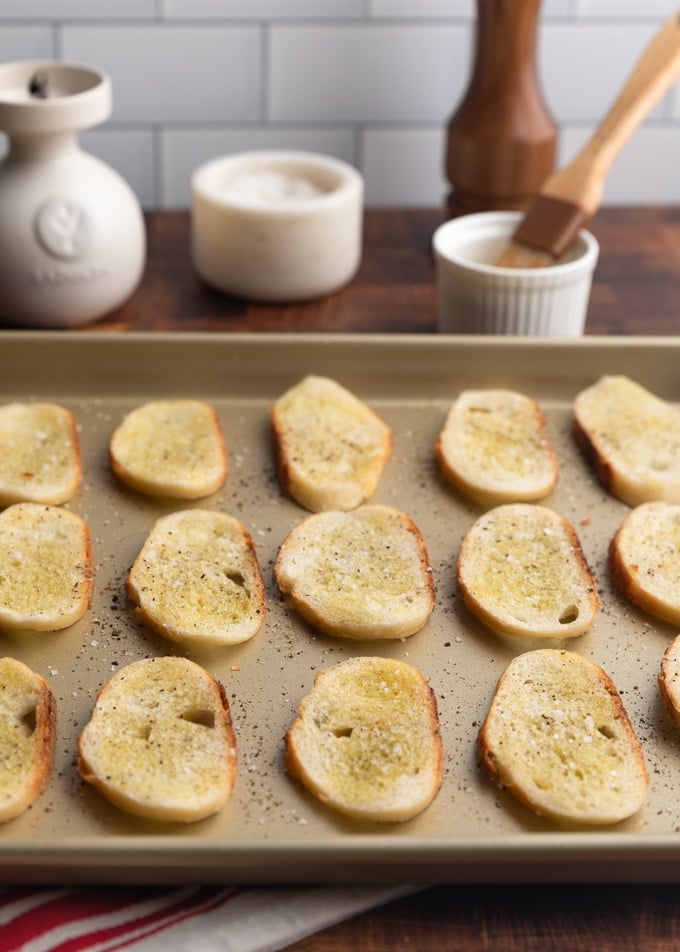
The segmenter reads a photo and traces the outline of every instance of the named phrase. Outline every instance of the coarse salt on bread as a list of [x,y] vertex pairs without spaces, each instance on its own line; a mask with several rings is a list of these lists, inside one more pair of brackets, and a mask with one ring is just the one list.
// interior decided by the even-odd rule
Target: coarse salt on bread
[[521,393],[505,389],[483,389],[462,391],[449,410],[444,426],[435,443],[435,458],[444,477],[467,496],[485,506],[514,501],[534,501],[545,497],[553,490],[558,478],[558,464],[542,410],[536,401]]
[[82,777],[112,803],[131,814],[158,821],[194,822],[220,811],[232,794],[237,772],[237,747],[228,701],[222,684],[196,663],[182,657],[155,657],[134,662],[119,670],[100,690],[91,717],[77,740],[78,770]]
[[289,596],[297,611],[314,627],[328,634],[355,639],[391,639],[408,637],[423,627],[434,609],[435,591],[427,549],[421,532],[409,516],[391,507],[368,504],[350,512],[330,511],[309,516],[291,530],[280,547],[274,569],[276,579],[281,591]]
[[94,583],[94,574],[91,535],[86,522],[78,515],[60,507],[31,503],[18,503],[0,512],[0,627],[9,630],[32,630],[55,631],[71,626],[84,615],[90,606]]
[[46,787],[52,772],[56,734],[56,703],[50,687],[39,674],[14,658],[5,657],[0,660],[0,822],[6,822],[22,814],[39,796]]
[[34,502],[52,505],[60,505],[70,500],[78,490],[82,477],[82,465],[76,419],[71,411],[57,404],[38,402],[34,403],[11,403],[0,406],[0,507],[20,502]]
[[574,432],[576,440],[592,463],[600,480],[612,495],[632,506],[648,501],[660,500],[680,504],[680,411],[675,407],[624,375],[606,375],[577,395],[574,402]]
[[648,502],[633,508],[622,522],[609,547],[609,558],[613,578],[618,588],[633,604],[657,617],[675,624],[680,624],[680,504],[675,505],[663,502]]
[[217,491],[225,483],[228,468],[226,447],[220,421],[214,408],[203,401],[188,399],[167,399],[148,402],[130,411],[111,435],[109,450],[112,469],[120,480],[134,490],[148,495],[184,499],[196,499],[205,497]]
[[599,608],[599,599],[596,582],[585,558],[579,539],[572,525],[560,515],[547,507],[528,503],[514,503],[495,507],[478,518],[465,535],[457,558],[457,578],[459,589],[469,610],[491,629],[508,635],[538,638],[567,638],[581,635],[591,627]]
[[635,814],[644,803],[650,782],[642,748],[612,678],[598,665],[575,653],[562,650],[542,649],[524,653],[512,660],[500,678],[477,739],[481,763],[493,779],[536,813],[562,823],[594,825],[617,823]]
[[355,657],[318,672],[311,690],[301,701],[296,719],[286,735],[286,765],[288,772],[326,805],[351,817],[382,822],[400,822],[412,818],[429,806],[441,786],[443,754],[436,701],[431,688],[417,669],[401,661],[377,657]]
[[331,509],[351,510],[372,497],[392,451],[392,436],[390,428],[369,406],[337,382],[327,377],[308,375],[279,398],[272,407],[271,416],[276,446],[279,477],[282,489],[305,508],[313,512]]
[[137,615],[154,631],[173,641],[196,644],[237,644],[252,638],[263,624],[266,607],[265,589],[252,538],[240,521],[223,512],[199,509],[190,509],[169,514],[157,520],[146,539],[130,571],[126,584],[127,593],[137,607]]

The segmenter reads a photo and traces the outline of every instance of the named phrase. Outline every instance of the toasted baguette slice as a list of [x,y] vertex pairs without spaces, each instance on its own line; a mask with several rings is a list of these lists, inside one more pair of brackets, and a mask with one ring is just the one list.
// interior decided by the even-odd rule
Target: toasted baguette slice
[[77,740],[78,770],[81,776],[111,802],[129,813],[154,820],[189,822],[200,820],[221,810],[232,793],[237,774],[237,750],[228,701],[223,686],[196,663],[180,657],[156,657],[131,663],[119,671],[101,688],[90,719]]
[[601,377],[595,384],[578,394],[574,403],[574,433],[577,441],[593,464],[600,480],[612,495],[632,506],[648,501],[660,500],[680,504],[680,411],[625,376],[616,375]]
[[134,563],[126,583],[127,594],[137,607],[137,614],[150,628],[173,641],[198,644],[237,644],[249,639],[261,628],[265,615],[265,589],[252,538],[240,522],[227,514],[215,511],[193,509],[173,513],[157,520]]
[[87,525],[80,516],[62,508],[32,503],[18,503],[0,512],[0,628],[15,630],[23,629],[53,631],[68,627],[82,617],[90,606],[93,589],[93,568],[91,536]]
[[466,533],[457,559],[457,577],[459,589],[469,610],[491,629],[510,635],[539,638],[565,638],[580,635],[590,628],[600,606],[595,580],[585,558],[575,530],[567,520],[548,508],[534,504],[514,503],[494,508],[481,516]]
[[282,488],[303,507],[313,512],[331,509],[351,510],[370,498],[374,493],[392,450],[392,436],[389,427],[364,403],[334,380],[324,377],[309,375],[277,400],[272,409],[272,424],[276,443],[279,477]]
[[433,800],[441,785],[443,756],[436,702],[433,692],[420,672],[404,662],[378,657],[356,657],[339,663],[317,674],[311,691],[301,702],[296,719],[286,735],[286,767],[291,776],[300,780],[308,790],[331,808],[355,818],[388,822],[405,821],[424,810]]
[[21,814],[36,800],[47,784],[52,770],[56,733],[56,702],[49,687],[42,677],[18,660],[6,657],[0,660],[0,822],[5,822]]
[[638,812],[646,797],[649,781],[643,751],[611,677],[594,662],[569,651],[544,649],[524,653],[513,660],[499,679],[491,705],[477,737],[481,762],[491,777],[536,813],[558,822],[587,825],[616,823]]
[[502,389],[464,390],[451,406],[443,429],[435,443],[435,458],[444,477],[463,493],[481,504],[488,505],[517,501],[534,501],[545,497],[553,490],[558,478],[557,458],[549,437],[543,413],[536,401],[518,392]]
[[216,492],[225,482],[228,470],[226,447],[219,419],[213,407],[198,400],[155,400],[140,406],[130,412],[112,434],[109,447],[111,465],[114,472],[123,483],[139,492],[149,495],[183,499],[199,499]]
[[408,637],[423,627],[434,609],[435,592],[431,568],[425,542],[418,528],[406,514],[384,505],[365,505],[351,512],[330,511],[309,516],[296,526],[282,542],[274,568],[275,577],[282,593],[289,596],[297,611],[314,627],[327,634],[356,639],[391,639]]
[[658,682],[661,698],[676,725],[680,728],[680,635],[677,635],[667,647],[663,654],[658,676]]
[[79,488],[82,476],[82,464],[75,416],[64,407],[50,403],[13,403],[0,406],[0,507],[19,502],[31,502],[59,505],[71,499]]
[[610,544],[609,555],[612,575],[619,590],[636,606],[660,618],[675,624],[680,624],[680,506],[661,502],[648,502],[636,507],[626,516]]

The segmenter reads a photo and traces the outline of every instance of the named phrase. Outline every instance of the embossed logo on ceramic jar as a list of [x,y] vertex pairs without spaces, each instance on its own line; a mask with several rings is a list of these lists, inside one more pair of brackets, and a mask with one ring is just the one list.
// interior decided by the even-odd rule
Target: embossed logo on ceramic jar
[[88,250],[92,235],[92,221],[84,206],[70,198],[51,198],[38,209],[35,219],[35,229],[39,242],[47,253],[57,258],[66,260],[78,258]]

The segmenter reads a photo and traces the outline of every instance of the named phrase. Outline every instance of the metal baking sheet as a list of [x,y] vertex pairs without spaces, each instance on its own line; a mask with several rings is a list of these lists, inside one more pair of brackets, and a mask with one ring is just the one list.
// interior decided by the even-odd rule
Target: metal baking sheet
[[[49,681],[58,702],[58,746],[51,784],[29,812],[0,828],[0,879],[4,882],[415,882],[680,879],[680,738],[659,703],[656,678],[662,652],[676,631],[627,605],[613,589],[606,563],[607,545],[628,508],[606,494],[573,444],[570,430],[572,397],[602,373],[625,373],[671,401],[680,403],[680,341],[673,339],[549,339],[347,335],[107,334],[6,332],[0,335],[0,401],[50,399],[70,407],[78,419],[85,474],[82,490],[68,506],[88,520],[94,540],[96,587],[93,607],[82,621],[60,633],[0,634],[0,650],[31,665]],[[427,627],[409,639],[392,643],[349,643],[314,633],[281,601],[272,579],[272,563],[285,533],[307,513],[279,492],[267,417],[272,400],[307,372],[331,375],[373,406],[393,428],[394,452],[374,499],[407,511],[425,533],[437,589],[437,606]],[[602,609],[590,633],[571,641],[531,643],[500,638],[484,629],[465,610],[455,592],[454,563],[463,534],[480,511],[440,480],[433,462],[432,445],[455,394],[467,386],[512,386],[540,400],[560,460],[560,481],[546,502],[574,523],[602,592]],[[125,412],[146,399],[189,395],[210,401],[218,410],[228,444],[230,471],[225,489],[193,505],[221,508],[240,518],[254,537],[268,592],[268,616],[263,630],[244,646],[187,651],[152,634],[135,621],[123,589],[126,574],[155,518],[180,506],[147,498],[120,487],[108,469],[109,434]],[[537,817],[486,781],[477,768],[474,741],[498,677],[514,654],[538,644],[563,645],[598,661],[614,677],[644,747],[652,782],[641,813],[614,828],[563,830]],[[121,813],[80,781],[75,768],[75,744],[101,684],[124,665],[142,656],[185,652],[225,684],[238,736],[239,774],[233,797],[219,815],[194,825],[153,824]],[[351,655],[376,653],[407,659],[429,678],[439,706],[445,752],[444,785],[432,806],[413,821],[390,826],[353,822],[327,810],[285,775],[282,766],[283,736],[317,671]]]

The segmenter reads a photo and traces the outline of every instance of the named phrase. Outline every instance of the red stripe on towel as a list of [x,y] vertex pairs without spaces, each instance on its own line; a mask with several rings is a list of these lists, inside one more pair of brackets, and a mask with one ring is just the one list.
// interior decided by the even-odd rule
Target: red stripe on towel
[[[49,952],[84,952],[91,948],[111,950],[123,948],[131,942],[162,931],[191,917],[206,913],[224,903],[242,890],[236,888],[212,887],[205,886],[189,891],[174,887],[98,888],[59,894],[46,889],[44,902],[16,915],[0,927],[0,948],[5,952],[21,952],[28,943],[38,941],[48,933],[54,933]],[[26,889],[9,889],[0,895],[0,907],[5,909],[34,895],[36,890]],[[148,903],[156,904],[149,911]]]

